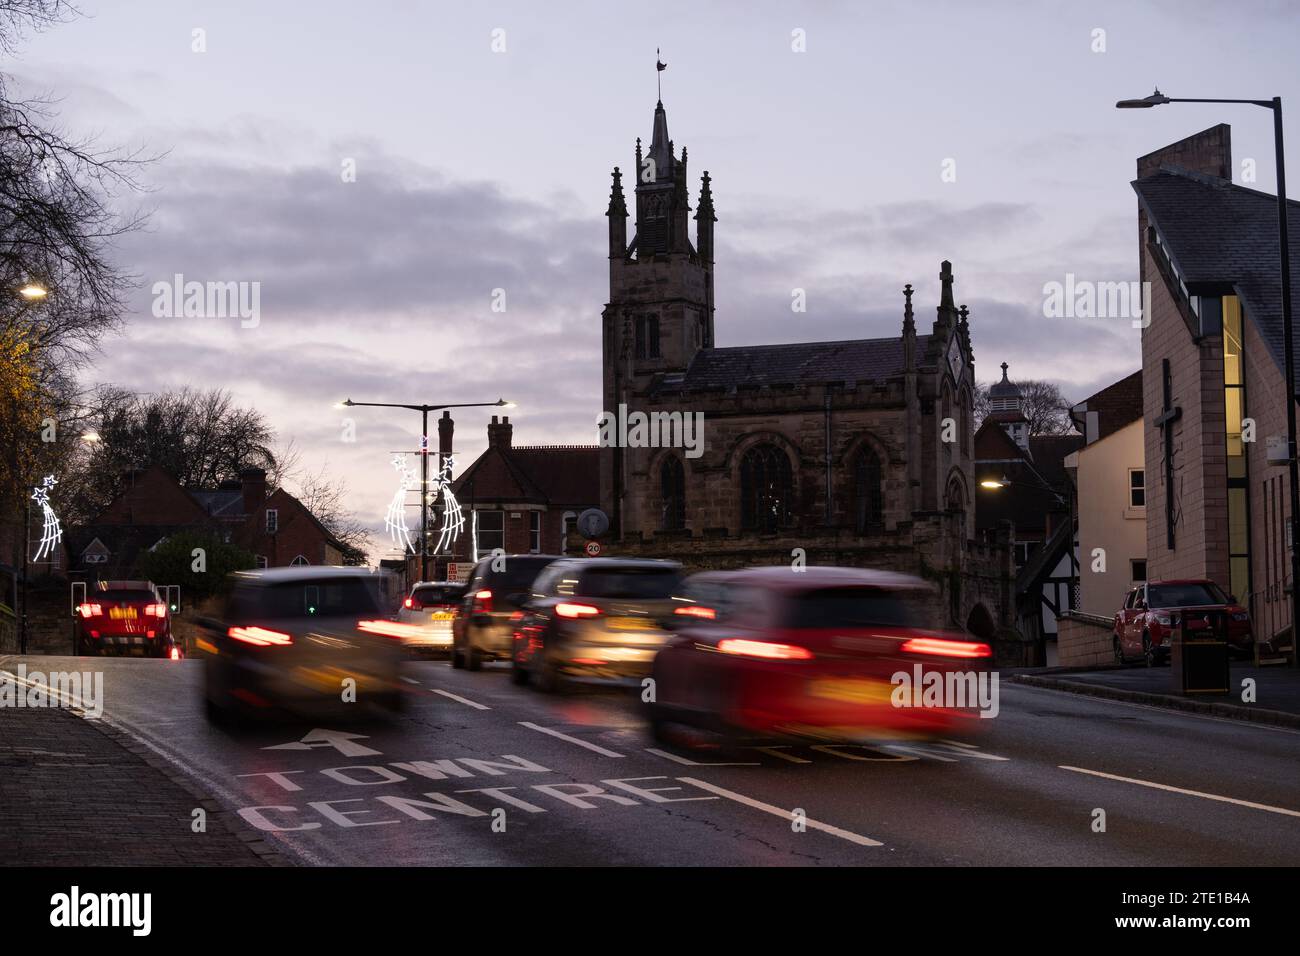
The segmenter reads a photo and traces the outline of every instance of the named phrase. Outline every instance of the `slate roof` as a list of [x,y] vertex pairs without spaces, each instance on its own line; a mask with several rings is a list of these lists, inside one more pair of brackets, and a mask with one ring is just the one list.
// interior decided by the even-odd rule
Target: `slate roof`
[[241,490],[205,490],[185,489],[204,510],[208,514],[215,517],[244,518],[243,503],[243,495]]
[[[903,342],[901,337],[703,349],[697,352],[690,366],[680,379],[668,381],[662,386],[692,390],[751,388],[835,382],[880,381],[900,372],[903,366]],[[918,357],[925,354],[930,335],[917,335],[916,351]]]
[[1086,427],[1086,415],[1090,412],[1097,412],[1098,429],[1095,441],[1099,441],[1120,430],[1132,422],[1143,418],[1142,370],[1141,369],[1106,387],[1073,406],[1070,417],[1081,431]]
[[[1166,164],[1155,173],[1131,183],[1146,213],[1159,232],[1173,262],[1194,295],[1198,286],[1230,284],[1242,301],[1248,320],[1254,323],[1279,368],[1284,369],[1278,241],[1277,196],[1231,184],[1228,180],[1196,173]],[[1288,201],[1288,224],[1292,240],[1290,254],[1293,323],[1300,314],[1300,202]]]
[[578,505],[595,506],[599,501],[599,471],[598,446],[521,446],[505,448],[490,447],[453,482],[453,489],[463,505],[477,501],[494,500],[555,505]]

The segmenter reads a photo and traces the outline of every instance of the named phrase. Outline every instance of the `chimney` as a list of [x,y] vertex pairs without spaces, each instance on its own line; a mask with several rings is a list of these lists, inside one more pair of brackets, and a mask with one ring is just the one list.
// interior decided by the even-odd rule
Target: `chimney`
[[438,423],[439,452],[440,458],[444,458],[452,454],[453,446],[454,422],[450,415],[450,411],[444,411]]
[[245,515],[252,514],[262,506],[266,499],[266,470],[259,468],[247,468],[239,471],[239,476],[243,501],[243,510]]
[[492,416],[488,429],[488,440],[489,448],[497,448],[510,450],[512,442],[512,427],[508,416],[502,416],[499,423],[497,416]]

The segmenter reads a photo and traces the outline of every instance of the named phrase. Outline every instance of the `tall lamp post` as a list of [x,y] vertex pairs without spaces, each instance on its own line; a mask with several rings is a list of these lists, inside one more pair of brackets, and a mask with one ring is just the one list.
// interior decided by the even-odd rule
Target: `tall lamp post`
[[1290,510],[1292,637],[1292,665],[1300,668],[1300,537],[1296,532],[1300,516],[1300,465],[1297,460],[1297,435],[1294,350],[1292,316],[1290,262],[1281,98],[1261,99],[1170,98],[1157,90],[1143,99],[1120,100],[1115,107],[1123,109],[1148,108],[1169,103],[1201,103],[1254,105],[1272,110],[1273,116],[1277,189],[1279,248],[1286,390],[1288,398],[1286,403]]
[[356,402],[349,398],[341,403],[341,407],[372,407],[401,408],[417,411],[422,414],[422,424],[420,454],[421,458],[421,486],[420,490],[421,534],[420,554],[421,558],[421,580],[428,580],[428,457],[429,453],[428,416],[430,412],[456,408],[473,407],[494,407],[513,408],[516,404],[502,399],[489,403],[423,404]]

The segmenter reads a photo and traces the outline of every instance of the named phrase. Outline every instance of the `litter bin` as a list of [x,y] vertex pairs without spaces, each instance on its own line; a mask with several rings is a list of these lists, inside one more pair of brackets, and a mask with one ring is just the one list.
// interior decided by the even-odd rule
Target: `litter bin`
[[1229,647],[1227,637],[1228,620],[1226,610],[1189,610],[1180,612],[1174,627],[1174,637],[1171,649],[1171,671],[1178,692],[1184,694],[1226,694],[1229,690]]

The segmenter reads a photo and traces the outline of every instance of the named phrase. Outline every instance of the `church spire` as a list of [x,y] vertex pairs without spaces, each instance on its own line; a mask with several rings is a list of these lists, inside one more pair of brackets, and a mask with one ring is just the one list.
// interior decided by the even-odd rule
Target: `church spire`
[[608,209],[606,214],[609,220],[609,255],[611,259],[624,257],[627,249],[627,221],[628,213],[622,187],[620,170],[616,165],[612,174],[612,185]]
[[903,338],[904,369],[911,372],[915,367],[916,330],[912,304],[913,288],[910,283],[905,285],[903,292],[905,299],[903,327]]
[[944,260],[941,264],[940,278],[941,286],[941,299],[937,311],[936,320],[934,324],[933,333],[938,336],[955,326],[957,321],[957,312],[954,304],[952,263],[948,260]]
[[[664,181],[672,178],[673,171],[673,156],[671,142],[668,133],[666,114],[662,101],[658,101],[655,109],[652,136],[649,152],[649,158],[653,163],[654,181]],[[639,170],[638,181],[645,182],[645,174]]]

